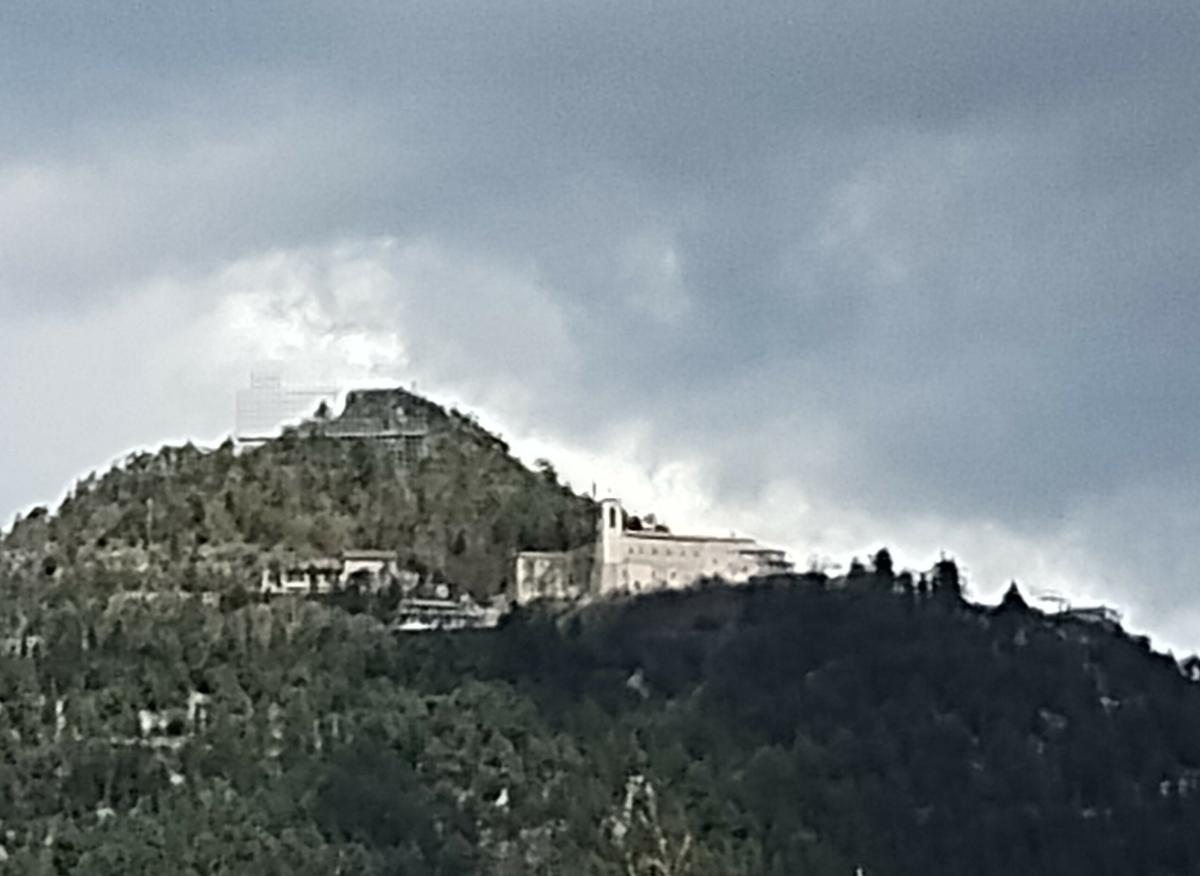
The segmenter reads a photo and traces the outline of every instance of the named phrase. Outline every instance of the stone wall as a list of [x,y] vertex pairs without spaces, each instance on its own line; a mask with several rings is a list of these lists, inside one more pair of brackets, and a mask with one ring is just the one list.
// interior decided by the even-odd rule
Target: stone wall
[[594,545],[587,545],[569,552],[523,552],[517,555],[515,572],[513,597],[516,602],[522,604],[540,599],[567,600],[580,599],[593,592]]

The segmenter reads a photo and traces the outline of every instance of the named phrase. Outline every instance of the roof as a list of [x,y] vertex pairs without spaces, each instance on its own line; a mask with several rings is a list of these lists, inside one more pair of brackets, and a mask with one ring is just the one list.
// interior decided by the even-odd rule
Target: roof
[[748,537],[722,537],[695,535],[680,535],[669,533],[633,530],[626,529],[623,533],[624,537],[661,541],[684,542],[746,544],[753,545],[758,543],[753,539]]
[[298,559],[282,563],[281,568],[286,571],[328,570],[333,571],[337,571],[341,566],[341,561],[334,558],[319,557],[319,558]]
[[1120,612],[1106,606],[1069,608],[1065,613],[1066,616],[1079,620],[1119,624],[1122,619]]

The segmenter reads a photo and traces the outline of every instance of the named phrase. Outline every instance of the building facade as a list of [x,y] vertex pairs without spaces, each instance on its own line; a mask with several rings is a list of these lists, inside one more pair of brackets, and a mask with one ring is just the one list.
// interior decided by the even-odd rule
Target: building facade
[[519,604],[541,599],[564,600],[577,600],[585,598],[594,591],[593,574],[595,566],[595,549],[591,544],[571,551],[561,552],[528,551],[519,553],[516,559],[514,600]]
[[792,566],[783,551],[764,546],[751,538],[678,535],[663,531],[629,529],[619,500],[609,498],[601,502],[596,544],[567,553],[521,552],[516,559],[514,599],[520,604],[538,599],[575,599],[685,588],[701,580],[718,578],[729,583],[743,583],[757,576],[791,571]]
[[323,595],[347,589],[353,586],[364,592],[376,592],[398,582],[401,587],[411,589],[416,583],[418,575],[401,568],[395,552],[375,550],[346,550],[337,558],[315,558],[262,570],[260,590],[264,595]]

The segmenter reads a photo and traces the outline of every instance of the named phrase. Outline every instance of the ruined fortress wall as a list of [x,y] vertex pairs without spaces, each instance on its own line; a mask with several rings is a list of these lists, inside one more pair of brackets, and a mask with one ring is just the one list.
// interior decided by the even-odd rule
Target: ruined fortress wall
[[539,599],[572,600],[583,598],[592,592],[593,567],[595,562],[595,545],[587,545],[571,551],[563,552],[525,552],[518,554],[515,562],[514,589],[513,596],[516,602],[523,604]]

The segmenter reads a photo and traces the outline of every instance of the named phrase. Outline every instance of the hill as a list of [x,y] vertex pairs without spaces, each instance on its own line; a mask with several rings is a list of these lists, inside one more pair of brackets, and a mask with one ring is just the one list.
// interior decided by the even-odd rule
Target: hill
[[[1175,662],[1111,622],[1031,611],[1015,591],[996,609],[965,602],[951,567],[916,585],[880,554],[873,572],[859,565],[844,580],[789,575],[737,588],[714,582],[687,590],[573,606],[521,608],[492,631],[406,635],[394,633],[385,603],[248,598],[263,563],[357,547],[394,546],[415,567],[489,595],[501,588],[515,548],[568,548],[590,540],[594,507],[559,483],[548,463],[532,473],[471,419],[399,391],[353,397],[339,418],[321,417],[256,450],[164,448],[83,480],[55,513],[41,508],[20,519],[0,543],[0,873],[81,875],[576,874],[599,876],[913,876],[929,874],[1196,874],[1200,868],[1200,688]],[[383,423],[403,407],[407,431]]]
[[[515,550],[565,550],[593,539],[593,503],[562,486],[548,463],[533,473],[512,456],[506,444],[471,418],[400,389],[352,392],[340,417],[327,421],[316,419],[274,441],[244,450],[229,442],[212,451],[187,445],[134,454],[106,473],[81,479],[54,514],[41,507],[18,519],[0,544],[11,569],[49,577],[69,570],[110,589],[170,588],[184,582],[189,589],[256,588],[260,569],[268,562],[333,555],[345,549],[376,548],[399,551],[413,569],[445,578],[484,598],[498,593],[511,575],[511,557]],[[409,452],[389,439],[356,438],[398,411],[419,427],[421,452]]]

